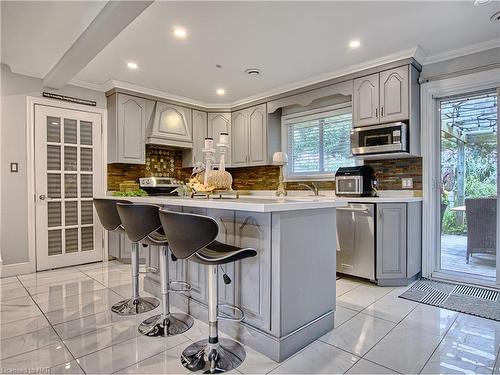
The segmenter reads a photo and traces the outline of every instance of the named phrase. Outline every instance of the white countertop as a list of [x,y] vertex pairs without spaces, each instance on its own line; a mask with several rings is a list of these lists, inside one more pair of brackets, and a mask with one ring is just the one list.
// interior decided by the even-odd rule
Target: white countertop
[[144,197],[112,197],[118,199],[123,199],[139,203],[150,203],[154,204],[205,208],[222,209],[242,211],[265,212],[274,212],[333,208],[346,206],[348,201],[344,199],[338,199],[331,197],[300,197],[294,196],[285,198],[283,202],[274,197],[250,196],[245,196],[238,199],[231,198],[217,199],[192,198],[182,197],[146,196]]
[[424,199],[421,197],[406,197],[403,196],[399,197],[340,197],[336,198],[336,199],[354,203],[402,203],[419,202]]

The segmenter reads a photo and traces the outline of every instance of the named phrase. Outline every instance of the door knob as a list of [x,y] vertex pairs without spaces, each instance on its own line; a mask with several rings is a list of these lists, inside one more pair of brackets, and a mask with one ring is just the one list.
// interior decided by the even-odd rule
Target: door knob
[[45,200],[46,199],[46,195],[42,194],[43,195],[39,195],[39,199],[41,200]]

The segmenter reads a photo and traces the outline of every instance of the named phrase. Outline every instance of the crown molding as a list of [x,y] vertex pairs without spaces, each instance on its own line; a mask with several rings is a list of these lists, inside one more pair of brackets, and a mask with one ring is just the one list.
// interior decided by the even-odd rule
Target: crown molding
[[477,53],[491,49],[500,47],[500,38],[496,38],[486,41],[477,43],[463,47],[458,48],[449,50],[436,54],[427,56],[423,62],[427,65],[456,58],[472,54]]

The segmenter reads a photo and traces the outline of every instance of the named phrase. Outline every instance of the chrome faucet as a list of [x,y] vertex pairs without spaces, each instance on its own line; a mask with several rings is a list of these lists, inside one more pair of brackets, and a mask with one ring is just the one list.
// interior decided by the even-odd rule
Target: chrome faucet
[[311,185],[306,184],[302,183],[300,183],[299,186],[303,186],[307,188],[313,192],[314,196],[318,196],[319,194],[319,190],[316,184],[315,183],[311,183]]

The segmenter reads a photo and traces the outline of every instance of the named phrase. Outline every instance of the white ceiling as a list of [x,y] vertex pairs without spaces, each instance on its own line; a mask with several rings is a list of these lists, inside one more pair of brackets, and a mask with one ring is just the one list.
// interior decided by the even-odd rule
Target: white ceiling
[[[500,26],[489,21],[490,16],[500,9],[500,3],[495,1],[483,6],[474,6],[471,0],[458,2],[419,1],[319,2],[169,2],[158,1],[150,6],[110,43],[75,77],[75,81],[101,85],[110,80],[117,80],[206,103],[231,103],[321,76],[420,45],[428,56],[500,37]],[[16,6],[2,2],[2,61],[10,65],[14,71],[30,72],[36,76],[43,77],[101,8],[103,3],[23,3]],[[185,41],[172,37],[172,28],[177,25],[187,28],[189,35]],[[263,70],[260,77],[252,78],[244,74],[245,69],[255,67]],[[356,50],[351,50],[347,43],[353,39],[360,39],[362,46]],[[128,61],[136,62],[140,68],[132,71],[125,66]],[[226,96],[216,96],[215,90],[220,87],[226,88]],[[215,68],[215,64],[222,64],[222,69]]]
[[105,1],[1,1],[1,62],[10,66],[13,71],[27,75],[42,78],[49,71],[89,25],[106,3]]

